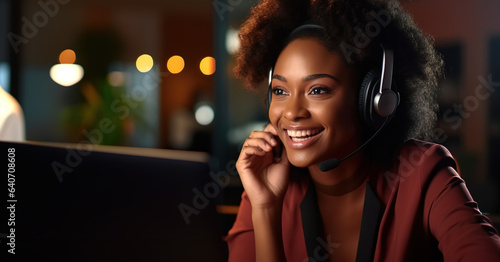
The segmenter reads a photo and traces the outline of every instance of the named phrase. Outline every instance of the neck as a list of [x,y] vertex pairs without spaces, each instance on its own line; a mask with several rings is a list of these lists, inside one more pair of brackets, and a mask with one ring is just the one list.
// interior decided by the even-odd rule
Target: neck
[[365,161],[363,161],[363,152],[358,152],[358,154],[352,156],[344,161],[336,168],[326,172],[322,172],[317,164],[308,168],[317,192],[332,196],[339,196],[344,195],[356,190],[358,188],[367,180],[367,170]]

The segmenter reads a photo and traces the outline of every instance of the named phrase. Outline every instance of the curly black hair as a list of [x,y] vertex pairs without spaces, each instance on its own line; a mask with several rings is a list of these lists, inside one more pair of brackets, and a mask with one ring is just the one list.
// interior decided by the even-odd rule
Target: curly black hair
[[273,67],[280,52],[289,41],[288,37],[293,30],[302,24],[312,21],[325,29],[326,37],[320,40],[330,49],[341,53],[347,63],[354,65],[360,77],[373,68],[381,66],[381,44],[394,50],[394,72],[393,77],[401,97],[400,105],[391,121],[383,131],[369,146],[369,150],[376,151],[374,155],[383,157],[392,156],[397,148],[408,139],[431,140],[432,130],[435,124],[438,107],[437,100],[437,89],[438,79],[443,75],[443,60],[434,48],[432,38],[424,34],[418,27],[409,13],[403,9],[397,0],[308,0],[287,1],[283,0],[263,0],[252,9],[248,18],[241,27],[240,32],[241,47],[236,59],[234,71],[236,77],[244,80],[246,86],[254,90],[268,75],[269,69]]

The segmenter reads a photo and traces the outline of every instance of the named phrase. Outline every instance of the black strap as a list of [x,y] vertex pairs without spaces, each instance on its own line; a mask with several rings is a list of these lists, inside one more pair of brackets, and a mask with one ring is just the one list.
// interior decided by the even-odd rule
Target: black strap
[[[366,186],[365,196],[359,240],[356,259],[356,262],[373,261],[379,226],[383,209],[382,204],[376,195],[369,183],[367,183]],[[322,240],[325,242],[322,237],[322,229],[319,208],[317,202],[316,192],[312,181],[309,181],[307,191],[300,205],[303,231],[305,240],[308,257],[313,258],[318,255],[318,248],[323,245],[317,240]],[[328,250],[323,250],[322,254]]]
[[371,187],[369,183],[366,184],[365,198],[363,210],[362,220],[357,252],[356,258],[356,262],[369,261],[373,261],[375,249],[382,212],[382,205],[380,201]]

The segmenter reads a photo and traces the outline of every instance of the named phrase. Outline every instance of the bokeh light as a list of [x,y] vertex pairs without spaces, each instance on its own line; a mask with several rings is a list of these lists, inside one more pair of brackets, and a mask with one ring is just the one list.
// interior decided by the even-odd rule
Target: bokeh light
[[232,55],[234,54],[239,50],[240,46],[239,31],[235,29],[229,29],[226,33],[226,49],[228,53]]
[[67,50],[62,51],[59,56],[59,62],[62,64],[71,64],[75,63],[76,59],[76,55],[74,51],[70,49],[65,49]]
[[185,64],[184,59],[180,56],[177,55],[170,57],[168,61],[167,62],[167,68],[171,74],[177,74],[181,72],[184,68]]
[[208,75],[212,75],[215,71],[215,59],[212,57],[206,57],[202,59],[200,63],[200,69],[203,74]]
[[108,82],[110,85],[118,87],[119,86],[123,86],[125,83],[125,74],[122,72],[116,71],[112,71],[114,72],[110,72],[107,77]]
[[212,107],[206,104],[202,105],[200,105],[195,111],[195,118],[197,122],[201,125],[208,125],[213,122],[215,114],[214,115],[214,111]]
[[55,64],[50,70],[50,75],[53,80],[60,85],[65,86],[71,86],[75,84],[81,80],[84,74],[84,70],[80,65],[74,64]]
[[144,55],[139,56],[136,61],[136,66],[138,70],[139,71],[143,73],[149,72],[152,68],[154,63],[153,60],[153,59],[150,55],[146,54],[142,54]]

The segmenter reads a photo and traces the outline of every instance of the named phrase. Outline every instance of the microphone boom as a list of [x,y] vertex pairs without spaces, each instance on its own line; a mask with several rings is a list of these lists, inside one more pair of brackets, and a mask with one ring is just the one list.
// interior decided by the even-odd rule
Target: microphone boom
[[392,116],[386,118],[386,119],[379,129],[366,141],[359,147],[355,150],[346,156],[340,159],[334,158],[327,160],[324,161],[319,164],[319,168],[322,172],[326,172],[331,170],[339,166],[341,162],[345,160],[355,154],[360,150],[365,147],[368,143],[372,141],[373,138],[377,136],[380,132],[390,120],[391,119],[393,115],[390,115]]

